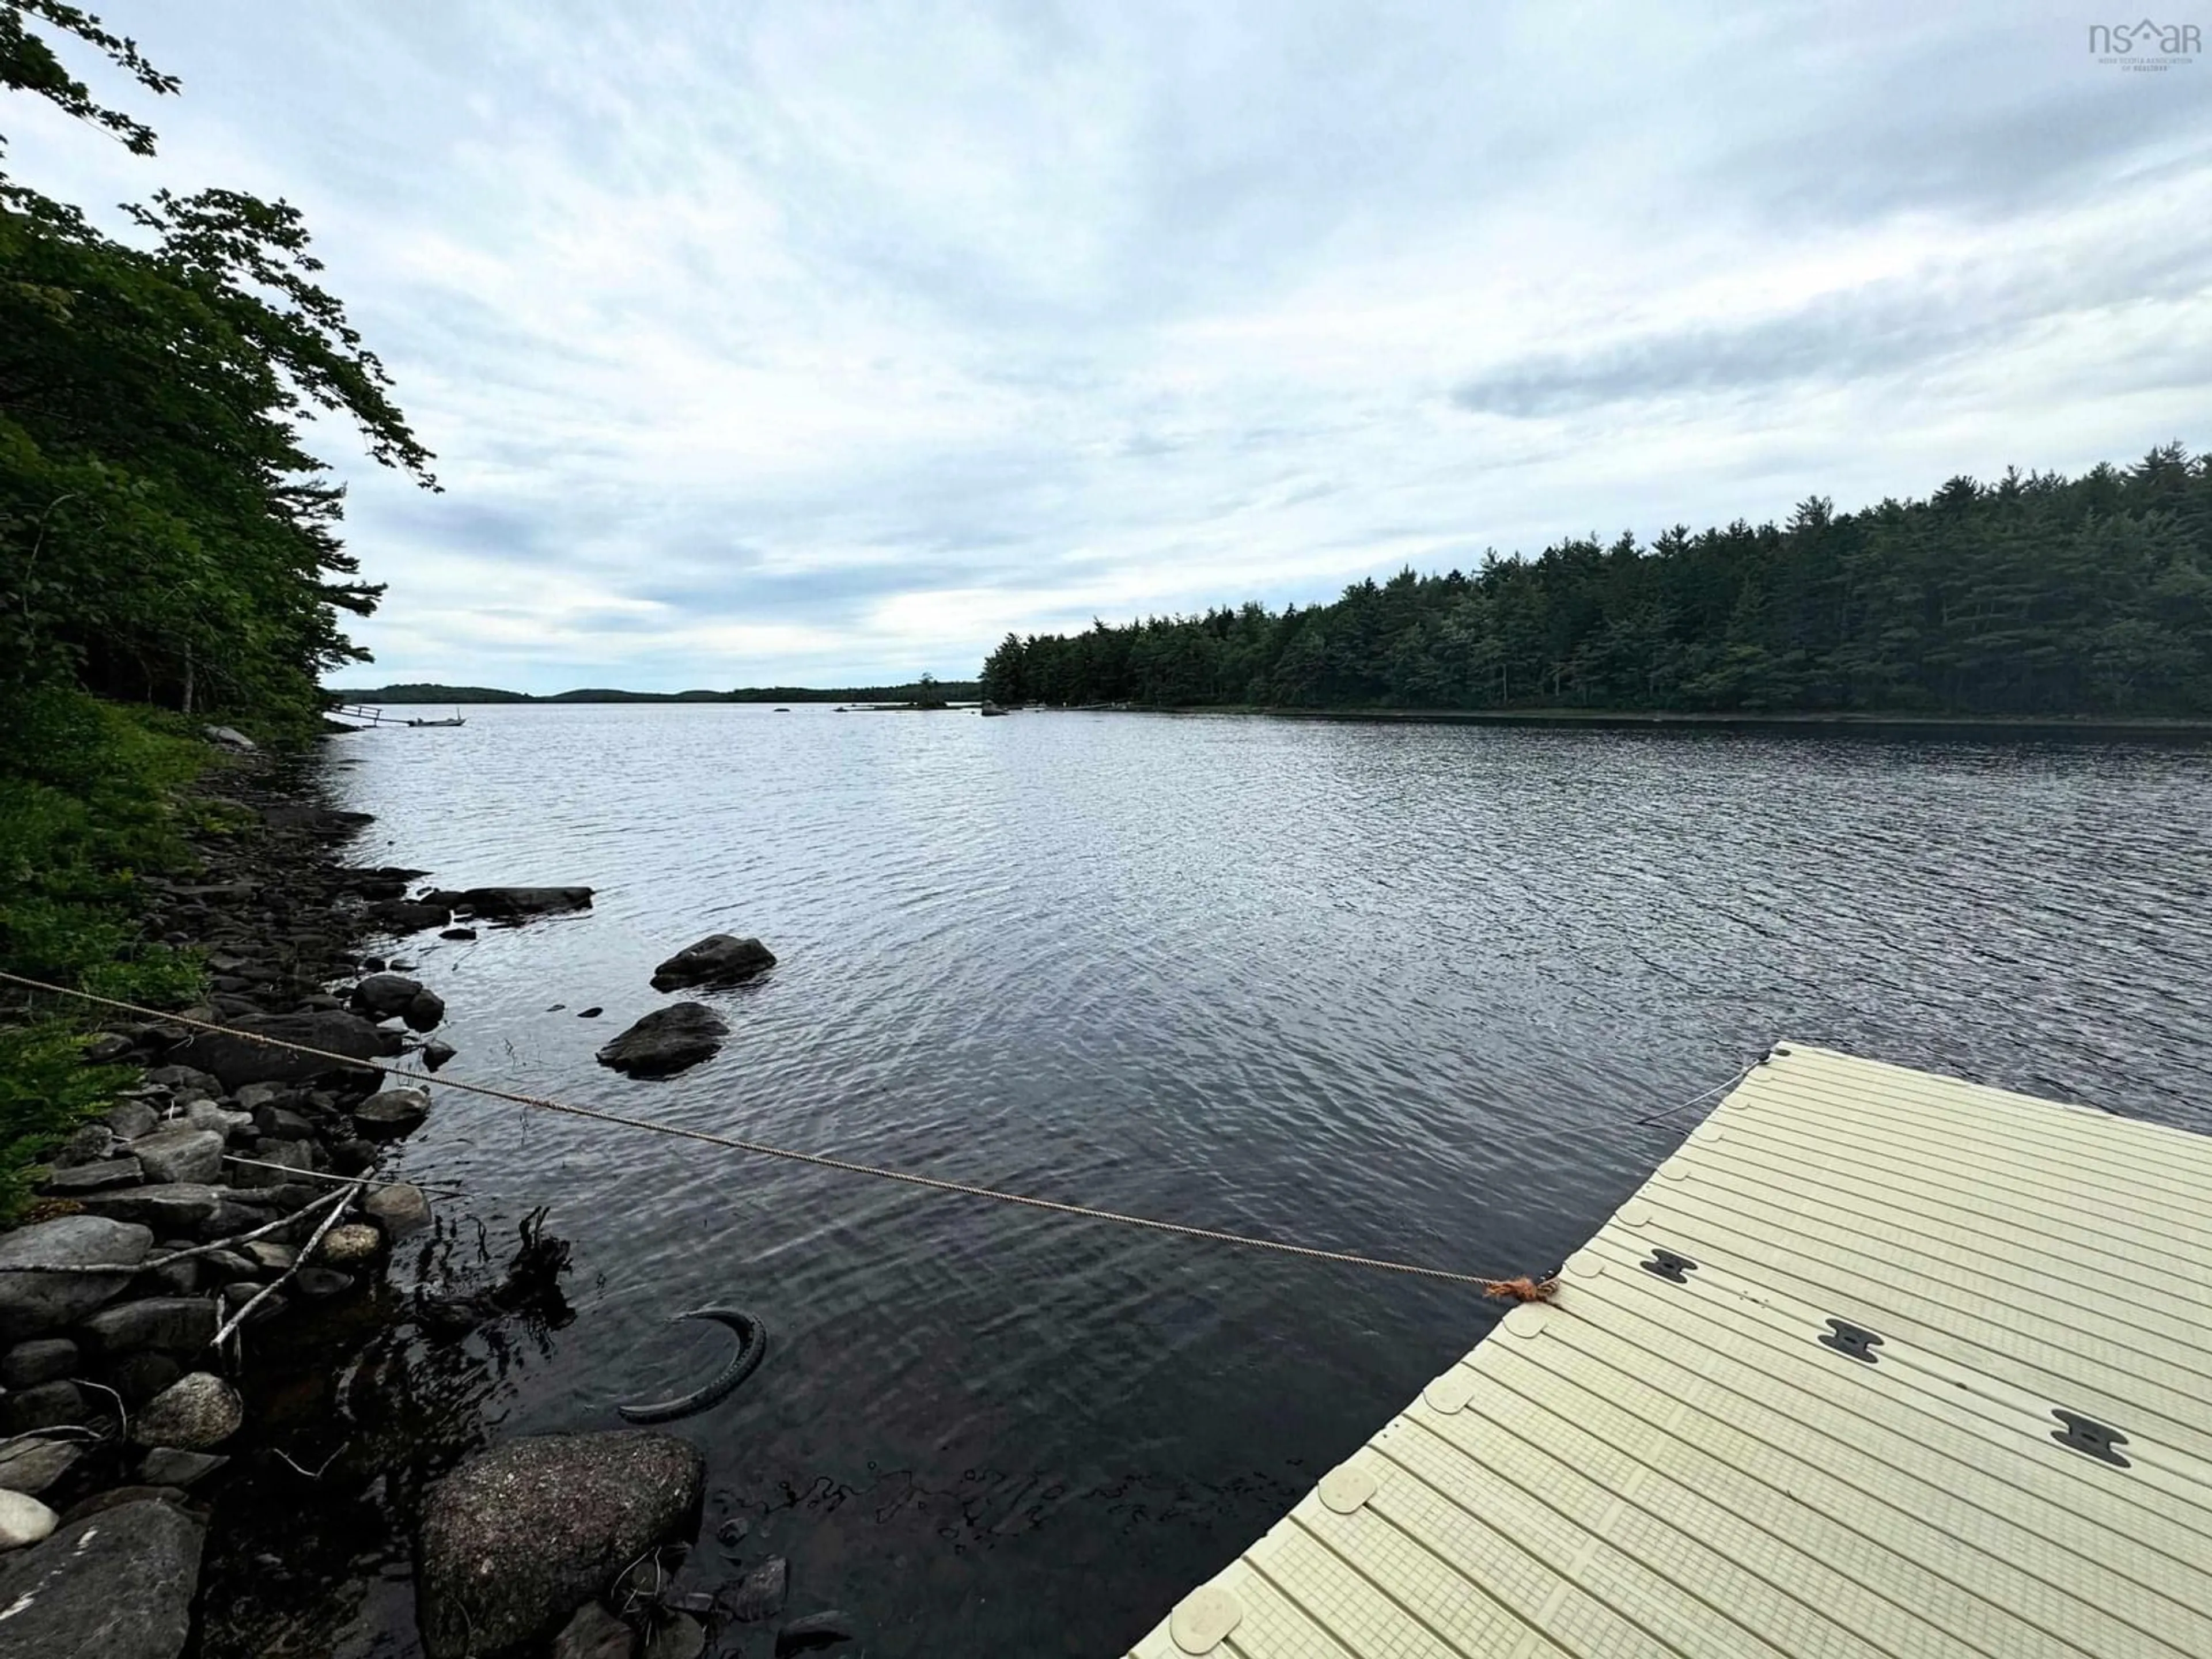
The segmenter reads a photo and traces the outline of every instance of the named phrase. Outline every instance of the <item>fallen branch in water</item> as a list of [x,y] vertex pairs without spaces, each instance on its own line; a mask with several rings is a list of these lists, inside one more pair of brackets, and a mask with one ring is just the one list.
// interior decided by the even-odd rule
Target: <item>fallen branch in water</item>
[[293,1279],[312,1257],[316,1247],[360,1195],[366,1183],[356,1182],[344,1190],[319,1202],[329,1205],[328,1212],[306,1243],[299,1250],[293,1263],[279,1277],[260,1290],[221,1326],[208,1345],[220,1352],[223,1341],[240,1329],[256,1308]]

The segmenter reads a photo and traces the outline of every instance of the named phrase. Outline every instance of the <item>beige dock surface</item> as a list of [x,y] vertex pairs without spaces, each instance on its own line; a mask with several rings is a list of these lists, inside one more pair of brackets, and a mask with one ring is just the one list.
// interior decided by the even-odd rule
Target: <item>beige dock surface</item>
[[1553,1303],[1516,1307],[1492,1334],[1132,1650],[1135,1659],[1402,1659],[1753,1656],[1863,1659],[2212,1656],[2212,1139],[1792,1044],[1752,1073],[1567,1266]]

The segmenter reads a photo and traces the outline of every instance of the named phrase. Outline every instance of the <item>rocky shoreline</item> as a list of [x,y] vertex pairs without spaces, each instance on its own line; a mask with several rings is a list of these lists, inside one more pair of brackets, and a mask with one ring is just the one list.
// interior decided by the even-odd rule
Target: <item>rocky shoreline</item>
[[[333,1343],[289,1362],[346,1416],[405,1341],[451,1341],[505,1320],[560,1323],[567,1249],[532,1217],[506,1273],[477,1287],[429,1286],[431,1261],[456,1236],[419,1185],[383,1176],[390,1150],[432,1114],[432,1092],[405,1079],[253,1042],[270,1036],[409,1073],[434,1072],[454,1053],[435,1036],[447,1009],[394,958],[362,951],[364,941],[435,927],[453,935],[590,904],[589,888],[416,890],[422,872],[347,866],[343,846],[368,819],[322,803],[311,769],[248,756],[211,786],[232,826],[195,840],[205,869],[192,881],[152,881],[151,935],[203,952],[211,971],[208,1003],[183,1015],[224,1030],[119,1018],[91,1045],[88,1059],[140,1066],[143,1079],[56,1154],[32,1212],[0,1242],[0,1655],[160,1659],[227,1649],[211,1632],[232,1623],[232,1580],[288,1577],[280,1552],[202,1577],[210,1532],[254,1502],[260,1467],[276,1458],[304,1479],[319,1475],[258,1440],[252,1406],[272,1353]],[[703,1460],[685,1440],[633,1430],[455,1446],[411,1501],[418,1621],[429,1659],[550,1652],[567,1659],[696,1659],[711,1632],[781,1613],[787,1568],[769,1557],[724,1599],[666,1590],[701,1514]],[[676,1030],[626,1032],[602,1059],[636,1075],[665,1075],[713,1052],[714,1034],[678,1004]],[[708,940],[663,968],[672,984],[732,982],[774,963],[757,941]],[[844,1646],[850,1630],[835,1613],[777,1629],[776,1655]],[[422,1244],[412,1294],[398,1294],[386,1264],[410,1239]]]

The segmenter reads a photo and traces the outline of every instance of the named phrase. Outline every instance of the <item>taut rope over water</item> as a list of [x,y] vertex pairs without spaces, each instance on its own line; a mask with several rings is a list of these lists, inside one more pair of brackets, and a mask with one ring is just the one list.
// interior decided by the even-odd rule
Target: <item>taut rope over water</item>
[[1021,1194],[744,1139],[403,1068],[161,1011],[0,970],[0,981],[151,1019],[331,1061],[339,1067],[378,1073],[410,1085],[441,1087],[532,1109],[915,1187],[1182,1237],[1474,1286],[1487,1296],[1516,1302],[1547,1299],[1557,1291],[1553,1277],[1499,1279],[1420,1264],[1280,1241]]

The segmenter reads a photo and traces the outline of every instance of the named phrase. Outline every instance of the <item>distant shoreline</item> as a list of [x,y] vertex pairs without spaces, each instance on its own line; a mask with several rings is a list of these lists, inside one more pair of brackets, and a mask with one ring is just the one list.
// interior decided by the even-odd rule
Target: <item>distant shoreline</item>
[[[1090,706],[1084,711],[1182,715],[1220,714],[1330,722],[1549,726],[1808,729],[1819,730],[1981,731],[2031,735],[2112,736],[2168,736],[2212,738],[2212,717],[2010,716],[1839,711],[1769,712],[1634,711],[1579,709],[1477,710],[1370,708],[1299,708],[1250,705],[1132,706]],[[1037,712],[1075,712],[1040,706]]]

